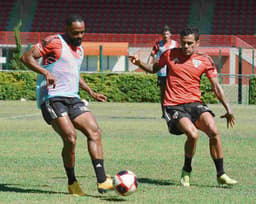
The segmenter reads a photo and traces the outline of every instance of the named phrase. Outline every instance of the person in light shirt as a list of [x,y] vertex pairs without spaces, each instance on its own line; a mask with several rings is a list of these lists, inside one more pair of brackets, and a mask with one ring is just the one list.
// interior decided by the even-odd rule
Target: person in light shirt
[[[90,155],[97,179],[97,187],[99,192],[103,193],[113,188],[111,177],[105,174],[102,145],[101,140],[101,131],[97,123],[95,118],[86,105],[80,98],[78,94],[79,87],[89,93],[92,97],[98,101],[105,102],[108,98],[102,94],[94,92],[86,83],[80,75],[80,69],[84,55],[84,51],[81,45],[82,40],[86,27],[85,22],[81,16],[74,14],[67,17],[65,24],[65,33],[53,35],[47,37],[24,54],[21,59],[30,69],[38,73],[37,84],[37,102],[38,106],[41,110],[44,119],[60,136],[63,142],[62,157],[64,166],[68,179],[68,190],[71,195],[82,196],[86,195],[82,190],[75,176],[75,150],[77,138],[76,129],[81,131],[87,138],[88,151]],[[42,65],[37,62],[38,58],[42,58]]]
[[[161,35],[162,33],[162,40],[155,42],[155,43],[149,56],[148,61],[149,64],[153,64],[155,59],[158,60],[159,60],[160,57],[166,50],[178,47],[178,43],[174,40],[171,39],[171,30],[168,25],[165,25],[162,30]],[[162,115],[162,118],[164,118],[164,109],[163,104],[164,100],[164,96],[166,85],[167,68],[166,65],[160,69],[157,73],[157,86],[159,86],[160,90],[160,99]]]

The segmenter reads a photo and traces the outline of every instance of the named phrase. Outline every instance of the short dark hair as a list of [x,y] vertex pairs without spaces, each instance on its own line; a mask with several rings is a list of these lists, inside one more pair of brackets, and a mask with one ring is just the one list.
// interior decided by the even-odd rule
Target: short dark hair
[[66,26],[68,26],[72,25],[73,22],[84,22],[84,21],[83,17],[77,14],[71,14],[69,15],[68,15],[65,21]]
[[199,34],[199,29],[196,27],[192,26],[190,27],[185,27],[180,33],[181,37],[186,36],[192,34],[194,34],[195,38],[196,42],[197,41],[199,40],[200,32]]
[[168,25],[164,25],[164,27],[163,27],[161,32],[162,34],[167,31],[169,31],[171,34],[172,32],[169,26]]

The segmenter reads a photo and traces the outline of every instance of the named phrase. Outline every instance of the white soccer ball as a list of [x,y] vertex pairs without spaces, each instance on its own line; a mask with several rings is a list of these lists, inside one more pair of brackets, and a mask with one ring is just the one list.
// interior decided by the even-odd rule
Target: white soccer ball
[[115,191],[119,194],[123,196],[127,196],[132,194],[137,190],[138,184],[138,180],[135,174],[132,172],[128,170],[124,170],[119,172],[114,176],[114,178],[113,183]]

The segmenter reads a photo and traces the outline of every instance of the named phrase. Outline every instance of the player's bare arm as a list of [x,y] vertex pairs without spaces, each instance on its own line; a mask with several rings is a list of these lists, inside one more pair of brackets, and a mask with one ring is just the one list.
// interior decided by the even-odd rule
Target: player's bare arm
[[80,88],[88,92],[94,99],[98,101],[105,102],[107,101],[107,97],[100,93],[95,93],[82,78],[83,77],[80,77],[79,82],[79,84]]
[[46,79],[47,85],[47,86],[52,85],[53,87],[54,88],[56,84],[56,80],[54,76],[46,69],[40,66],[38,62],[37,61],[41,56],[38,50],[34,47],[31,48],[31,49],[24,54],[21,58],[21,60],[27,67],[36,72],[44,75]]
[[219,101],[222,103],[226,110],[227,111],[226,114],[222,115],[221,118],[226,118],[227,122],[227,128],[229,128],[229,126],[233,127],[235,123],[235,118],[233,113],[226,98],[223,90],[221,86],[218,81],[218,78],[216,77],[212,78],[210,78],[210,81],[212,85],[213,90]]
[[154,60],[154,55],[152,51],[148,59],[147,64],[153,64]]
[[140,68],[149,73],[155,73],[159,71],[162,68],[156,65],[158,64],[148,64],[143,62],[136,56],[129,56],[129,58],[132,64],[133,63],[135,65],[139,66]]

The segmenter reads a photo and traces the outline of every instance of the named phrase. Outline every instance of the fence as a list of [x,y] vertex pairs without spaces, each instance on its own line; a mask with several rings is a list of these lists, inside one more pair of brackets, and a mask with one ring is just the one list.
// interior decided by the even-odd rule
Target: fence
[[[124,34],[102,33],[86,33],[84,36],[83,41],[90,42],[128,42],[130,47],[151,47],[153,42],[161,38],[160,34]],[[200,35],[200,41],[201,46],[206,47],[212,47],[210,46],[219,47],[234,47],[239,48],[237,47],[248,48],[256,48],[256,37],[252,35],[240,35],[236,36],[232,35]],[[33,44],[39,42],[47,36],[55,33],[51,32],[20,32],[20,40],[22,45]],[[0,31],[0,44],[5,45],[15,44],[14,32],[8,31]],[[179,35],[173,33],[172,38],[179,42]]]
[[[230,74],[219,74],[219,80],[222,86],[226,96],[227,97],[229,102],[235,104],[249,104],[249,82],[250,78],[254,75]],[[227,82],[228,81],[233,83],[225,83],[223,82]]]

